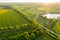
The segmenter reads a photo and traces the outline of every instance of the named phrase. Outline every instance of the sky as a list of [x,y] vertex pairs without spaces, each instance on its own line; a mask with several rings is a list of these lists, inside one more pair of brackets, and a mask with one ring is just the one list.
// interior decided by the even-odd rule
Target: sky
[[4,3],[9,2],[7,3],[12,2],[14,3],[15,2],[42,2],[47,3],[56,2],[60,2],[60,0],[0,0],[0,3]]

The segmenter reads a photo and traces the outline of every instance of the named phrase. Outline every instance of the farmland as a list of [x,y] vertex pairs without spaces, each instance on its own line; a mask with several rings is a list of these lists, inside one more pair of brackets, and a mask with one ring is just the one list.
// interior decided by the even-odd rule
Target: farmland
[[[59,9],[58,8],[59,8],[59,5],[58,4],[54,4],[53,6],[52,4],[49,4],[49,6],[43,6],[43,5],[35,5],[34,6],[32,4],[31,5],[23,5],[23,6],[22,5],[10,5],[10,6],[9,5],[4,5],[3,6],[2,5],[0,6],[0,33],[1,35],[0,35],[0,40],[60,40],[60,29],[59,28],[60,28],[60,20],[56,20],[56,19],[47,19],[46,17],[42,17],[41,15],[46,14],[49,12],[49,13],[56,13],[59,14]],[[58,5],[58,7],[55,6]],[[52,6],[51,5],[52,5]],[[54,7],[54,8],[53,7]],[[53,9],[52,8],[53,8]],[[52,11],[53,10],[53,11]]]

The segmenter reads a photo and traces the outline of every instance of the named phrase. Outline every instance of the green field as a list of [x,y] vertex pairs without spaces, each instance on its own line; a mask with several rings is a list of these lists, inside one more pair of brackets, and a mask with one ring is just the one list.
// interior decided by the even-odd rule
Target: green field
[[[0,13],[0,17],[1,15],[0,20],[0,26],[2,30],[2,27],[5,28],[3,27],[8,28],[10,27],[15,28],[17,26],[18,27],[22,26],[20,25],[31,23],[25,19],[27,18],[25,18],[18,13],[11,9],[8,9],[8,11],[3,13]],[[4,9],[3,8],[3,10],[4,10]],[[5,8],[5,10],[6,10],[6,9]]]
[[[52,4],[54,5],[50,4],[49,5],[49,6],[38,5],[36,6],[37,5],[31,6],[33,5],[27,6],[29,5],[25,6],[27,5],[20,6],[22,5],[9,5],[11,6],[7,5],[1,5],[0,8],[0,40],[60,40],[60,20],[52,19],[48,19],[45,17],[43,17],[40,15],[47,14],[47,12],[51,13],[55,13],[59,14],[60,9],[59,11],[60,6],[57,4]],[[55,6],[58,5],[57,7]],[[51,5],[52,5],[52,6],[51,7]],[[53,8],[53,9],[52,10],[52,8]]]

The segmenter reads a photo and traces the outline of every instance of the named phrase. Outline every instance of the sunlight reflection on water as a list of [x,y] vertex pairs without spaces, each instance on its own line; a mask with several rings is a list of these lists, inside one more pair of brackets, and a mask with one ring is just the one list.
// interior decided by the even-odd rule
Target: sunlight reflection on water
[[60,14],[52,14],[48,13],[48,14],[41,15],[44,17],[47,17],[49,19],[60,19]]

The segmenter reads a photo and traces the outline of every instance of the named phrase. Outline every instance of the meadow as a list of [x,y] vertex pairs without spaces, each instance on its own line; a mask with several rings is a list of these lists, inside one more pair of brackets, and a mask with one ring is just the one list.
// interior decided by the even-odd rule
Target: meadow
[[[49,6],[44,6],[39,4],[38,6],[34,5],[35,6],[29,5],[30,6],[26,5],[28,6],[24,5],[23,6],[21,5],[12,5],[8,6],[10,5],[6,5],[2,6],[1,4],[0,11],[0,32],[1,36],[0,34],[0,40],[60,40],[60,28],[59,30],[60,26],[60,20],[52,19],[47,19],[46,17],[42,17],[41,15],[46,14],[49,12],[50,13],[55,13],[59,14],[59,4],[58,7],[56,7],[57,3],[56,5],[54,4],[55,5],[49,4]],[[51,7],[51,5],[52,5],[52,6]],[[52,8],[53,8],[53,9],[52,10]]]

